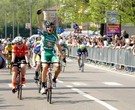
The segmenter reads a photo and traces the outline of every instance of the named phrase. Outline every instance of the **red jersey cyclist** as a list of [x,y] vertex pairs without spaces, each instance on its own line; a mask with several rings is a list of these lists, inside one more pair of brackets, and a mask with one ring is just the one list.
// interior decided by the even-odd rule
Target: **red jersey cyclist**
[[[11,63],[14,64],[23,60],[23,61],[27,61],[26,62],[29,66],[30,67],[29,61],[28,58],[28,46],[24,43],[23,42],[23,38],[20,36],[19,36],[15,38],[15,43],[12,50],[12,58]],[[16,75],[17,77],[18,67],[14,65],[12,67],[12,92],[14,93],[17,91],[15,90],[16,84]],[[27,64],[21,64],[21,68],[22,78],[22,83],[25,84],[26,83],[25,79],[26,65]]]

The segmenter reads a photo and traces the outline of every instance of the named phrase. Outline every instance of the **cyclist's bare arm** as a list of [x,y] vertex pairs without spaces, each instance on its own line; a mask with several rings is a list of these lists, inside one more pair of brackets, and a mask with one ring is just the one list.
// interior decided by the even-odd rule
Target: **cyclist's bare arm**
[[[37,19],[38,25],[41,31],[42,29],[43,31],[43,26],[41,16],[42,18],[42,10],[40,9],[36,12],[38,13],[39,11],[39,14],[37,14]],[[41,13],[40,14],[40,12],[41,12]]]
[[39,14],[37,17],[38,25],[41,31],[42,29],[43,31],[43,24],[42,26],[41,16]]
[[43,21],[46,22],[47,20],[47,16],[46,12],[41,10],[40,8],[37,12],[37,14],[39,11],[39,15],[38,13],[37,15],[38,27],[39,25],[40,30],[43,30],[42,17],[41,19],[43,13]]
[[15,53],[12,52],[12,57],[11,62],[14,62],[15,60]]
[[27,62],[28,63],[29,62],[29,58],[27,53],[25,56],[26,63]]
[[56,44],[56,45],[61,56],[63,55],[61,47],[59,44]]

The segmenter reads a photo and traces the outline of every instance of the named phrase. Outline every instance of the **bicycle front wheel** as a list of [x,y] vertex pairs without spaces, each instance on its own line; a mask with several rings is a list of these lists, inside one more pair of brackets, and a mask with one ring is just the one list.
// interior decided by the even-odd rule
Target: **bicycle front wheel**
[[20,85],[19,90],[19,99],[22,100],[22,85]]
[[17,87],[18,93],[18,97],[21,101],[22,99],[22,78],[20,74],[17,75],[19,75],[18,78],[17,84],[18,86]]
[[81,72],[84,72],[84,54],[82,54],[81,63]]
[[47,92],[47,100],[51,105],[52,103],[52,89],[48,89]]

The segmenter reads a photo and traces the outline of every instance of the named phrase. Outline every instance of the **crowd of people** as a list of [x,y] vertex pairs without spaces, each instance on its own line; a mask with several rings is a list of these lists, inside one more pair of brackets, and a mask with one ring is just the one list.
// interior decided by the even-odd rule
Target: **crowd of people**
[[109,37],[106,35],[101,36],[97,35],[98,36],[94,35],[90,37],[86,36],[79,37],[77,36],[70,36],[70,35],[67,37],[65,39],[68,46],[77,46],[78,44],[78,40],[81,39],[83,43],[84,44],[88,47],[93,47],[97,48],[100,47],[105,48],[110,47],[114,49],[131,49],[133,53],[134,54],[135,54],[134,50],[135,44],[135,35],[133,35],[129,36],[126,32],[127,31],[123,30],[121,36],[113,34],[112,33],[112,37]]

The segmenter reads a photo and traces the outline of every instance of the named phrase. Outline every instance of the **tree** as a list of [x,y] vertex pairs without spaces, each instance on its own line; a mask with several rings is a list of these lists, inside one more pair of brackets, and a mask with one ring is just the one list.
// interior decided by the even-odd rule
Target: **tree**
[[[135,24],[135,4],[134,0],[127,1],[127,0],[94,0],[89,1],[87,4],[83,2],[85,1],[83,0],[73,0],[75,1],[67,0],[63,0],[65,1],[60,3],[60,7],[58,13],[59,17],[63,20],[63,23],[70,22],[81,22],[83,23],[87,21],[97,23],[105,23],[106,12],[109,11],[115,11],[119,13],[121,15],[122,19],[122,24],[130,23]],[[89,12],[87,16],[85,12],[86,10],[89,10]]]

